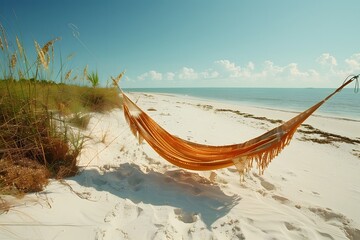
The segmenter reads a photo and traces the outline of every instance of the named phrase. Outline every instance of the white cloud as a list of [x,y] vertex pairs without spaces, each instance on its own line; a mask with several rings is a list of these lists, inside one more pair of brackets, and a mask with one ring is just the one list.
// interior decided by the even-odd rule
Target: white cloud
[[264,66],[263,70],[257,73],[255,72],[252,76],[253,78],[258,79],[270,80],[270,79],[278,81],[282,81],[286,84],[286,81],[301,80],[310,80],[311,78],[316,79],[318,78],[319,74],[316,70],[312,69],[311,69],[304,71],[300,70],[297,63],[291,63],[287,65],[283,66],[279,66],[277,65],[273,62],[269,60],[268,60],[264,62]]
[[264,68],[260,75],[264,77],[270,76],[274,76],[283,72],[284,70],[284,68],[279,66],[277,66],[271,61],[268,60],[264,62]]
[[294,63],[291,63],[285,67],[285,71],[286,70],[288,71],[290,76],[297,77],[308,77],[309,75],[309,73],[305,71],[306,72],[301,72],[298,67],[298,64]]
[[225,69],[225,71],[229,72],[230,73],[230,77],[237,77],[241,76],[241,67],[236,65],[235,63],[231,62],[228,60],[219,60],[214,62],[219,65]]
[[245,68],[244,67],[241,73],[242,76],[247,78],[251,78],[253,75],[255,68],[255,64],[253,62],[249,62]]
[[139,81],[140,80],[145,80],[147,77],[147,73],[145,73],[137,77]]
[[247,66],[248,69],[252,71],[256,68],[255,67],[254,63],[250,61]]
[[183,67],[179,73],[178,75],[179,79],[186,80],[194,80],[198,78],[198,74],[193,68]]
[[207,69],[209,70],[204,71],[199,74],[200,78],[205,79],[210,79],[219,77],[220,74],[218,74],[220,73],[212,69]]
[[328,53],[323,53],[317,60],[318,63],[329,68],[328,71],[325,71],[321,73],[322,78],[331,79],[329,80],[339,81],[339,78],[344,78],[350,74],[354,74],[360,70],[360,53],[355,53],[348,58],[347,58],[342,62],[338,63],[336,59]]
[[318,71],[317,73],[317,71],[313,69],[309,69],[308,72],[310,76],[316,78],[317,79],[320,75]]
[[328,53],[323,53],[317,60],[317,62],[321,64],[322,65],[328,66],[332,67],[337,66],[337,62],[336,58]]
[[[241,65],[226,59],[222,59],[214,62],[204,70],[190,67],[189,66],[180,68],[178,71],[159,72],[155,70],[149,71],[137,77],[137,80],[149,80],[153,81],[166,80],[160,83],[162,84],[174,86],[178,85],[203,86],[208,83],[226,86],[267,86],[271,83],[271,86],[291,86],[295,87],[306,86],[330,86],[332,87],[348,75],[353,74],[360,71],[360,53],[355,53],[347,58],[338,60],[329,53],[324,53],[314,60],[318,63],[312,68],[303,69],[301,64],[295,62],[279,65],[271,60],[267,60],[260,64],[249,61],[248,63]],[[221,81],[214,81],[214,79],[221,79]]]
[[143,75],[138,76],[138,79],[141,80],[151,79],[152,80],[162,80],[163,78],[162,73],[157,72],[153,70],[150,71],[142,74]]
[[176,73],[171,72],[167,72],[165,76],[166,81],[167,80],[172,80],[170,81],[174,80],[175,74]]
[[254,63],[250,61],[245,67],[242,67],[228,60],[219,60],[214,62],[216,64],[220,66],[221,66],[226,73],[229,73],[228,77],[232,78],[236,78],[243,77],[248,78],[252,76],[255,68],[255,64]]
[[355,53],[357,54],[353,54],[350,58],[346,59],[345,60],[345,61],[350,68],[351,70],[349,71],[353,71],[360,70],[360,53]]
[[152,80],[162,80],[162,73],[159,73],[155,71],[151,71],[150,70],[149,75]]

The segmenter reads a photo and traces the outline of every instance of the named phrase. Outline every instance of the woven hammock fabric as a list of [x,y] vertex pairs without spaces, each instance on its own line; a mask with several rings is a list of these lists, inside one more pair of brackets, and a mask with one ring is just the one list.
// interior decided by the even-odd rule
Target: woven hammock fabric
[[298,127],[315,111],[330,98],[351,82],[358,79],[358,75],[346,81],[337,89],[323,100],[279,126],[257,137],[243,143],[220,146],[214,146],[195,143],[177,137],[171,134],[159,125],[149,116],[142,110],[123,92],[123,106],[124,114],[132,132],[141,142],[145,140],[158,154],[171,163],[179,167],[187,169],[203,171],[224,168],[235,165],[241,175],[242,175],[250,169],[255,161],[261,174],[271,161],[274,158],[289,144]]

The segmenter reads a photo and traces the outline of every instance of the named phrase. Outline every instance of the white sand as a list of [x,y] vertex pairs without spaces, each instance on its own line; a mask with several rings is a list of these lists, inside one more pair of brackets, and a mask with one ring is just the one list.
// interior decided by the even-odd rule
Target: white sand
[[[88,131],[83,133],[90,137],[80,158],[80,164],[84,168],[80,174],[63,182],[52,181],[42,193],[28,195],[22,199],[9,199],[15,206],[8,212],[0,215],[0,239],[349,239],[360,239],[360,145],[333,141],[329,144],[321,144],[310,141],[301,141],[302,137],[320,139],[318,134],[296,133],[292,142],[270,165],[263,175],[258,175],[256,168],[245,177],[245,182],[241,183],[234,167],[211,172],[192,172],[179,169],[161,158],[145,143],[139,146],[127,126],[121,111],[117,110],[105,115],[97,114],[93,116]],[[230,111],[220,112],[215,109],[236,110],[259,117],[286,120],[292,118],[296,113],[225,104],[191,98],[154,94],[131,94],[132,98],[160,124],[173,134],[195,142],[218,145],[242,142],[265,132],[278,125],[266,121],[242,116]],[[312,116],[305,123],[324,132],[336,134],[360,141],[360,122]]]

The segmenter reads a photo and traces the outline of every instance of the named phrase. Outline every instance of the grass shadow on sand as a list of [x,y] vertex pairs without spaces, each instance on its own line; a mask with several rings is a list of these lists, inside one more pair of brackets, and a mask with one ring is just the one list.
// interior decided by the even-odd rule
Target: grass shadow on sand
[[124,199],[129,199],[135,203],[141,202],[158,206],[170,206],[181,209],[183,213],[192,215],[199,215],[208,228],[218,219],[226,215],[241,199],[239,196],[228,196],[221,190],[219,186],[214,185],[208,180],[202,177],[197,174],[181,170],[168,171],[164,174],[153,171],[145,173],[135,164],[124,163],[112,171],[106,172],[102,174],[94,169],[84,170],[80,175],[72,178],[80,184],[87,187],[93,187],[99,191],[107,191]]

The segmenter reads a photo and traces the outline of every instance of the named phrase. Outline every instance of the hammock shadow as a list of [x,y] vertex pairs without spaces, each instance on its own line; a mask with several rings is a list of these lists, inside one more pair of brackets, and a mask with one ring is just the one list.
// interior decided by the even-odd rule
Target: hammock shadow
[[101,174],[96,170],[86,170],[79,176],[73,179],[80,184],[87,187],[93,187],[100,191],[107,191],[119,197],[129,199],[135,203],[141,202],[158,206],[162,206],[166,205],[181,209],[174,212],[177,214],[182,213],[179,219],[185,222],[189,222],[189,216],[195,214],[199,215],[208,228],[218,219],[226,215],[241,199],[238,195],[230,196],[226,195],[218,186],[212,185],[210,181],[200,176],[196,173],[193,173],[182,170],[169,171],[163,174],[153,171],[146,173],[142,172],[140,168],[134,164],[125,163],[121,165],[114,171],[108,172]]

